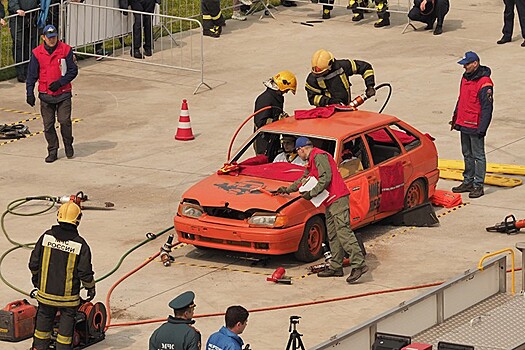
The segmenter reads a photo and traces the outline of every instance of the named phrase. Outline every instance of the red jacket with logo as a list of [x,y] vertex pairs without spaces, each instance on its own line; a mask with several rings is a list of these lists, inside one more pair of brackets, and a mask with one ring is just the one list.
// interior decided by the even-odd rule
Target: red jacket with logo
[[332,178],[326,189],[329,193],[329,196],[325,202],[325,205],[329,206],[331,204],[336,200],[342,197],[349,195],[350,193],[344,181],[339,172],[336,164],[332,156],[328,153],[320,149],[314,147],[310,154],[308,163],[307,168],[309,175],[313,176],[318,180],[319,174],[314,159],[316,155],[321,154],[326,154],[329,162],[332,174]]
[[66,58],[71,50],[70,46],[58,40],[56,48],[50,55],[42,43],[32,51],[38,61],[40,68],[38,82],[39,80],[38,89],[39,92],[55,96],[72,90],[72,84],[68,83],[60,87],[57,91],[53,92],[48,88],[50,84],[62,78],[61,64],[66,66]]

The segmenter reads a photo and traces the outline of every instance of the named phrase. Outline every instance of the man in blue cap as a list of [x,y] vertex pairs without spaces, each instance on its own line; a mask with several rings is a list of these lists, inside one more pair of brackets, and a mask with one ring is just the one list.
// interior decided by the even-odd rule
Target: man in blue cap
[[167,322],[154,331],[149,340],[149,350],[173,349],[182,350],[201,350],[201,335],[199,331],[192,326],[195,322],[193,319],[194,311],[196,305],[194,302],[195,295],[193,291],[188,291],[181,294],[172,300],[169,305],[174,311],[174,316],[169,316]]
[[303,176],[288,187],[284,186],[277,188],[277,194],[288,194],[298,191],[301,184],[311,177],[317,178],[318,183],[309,191],[301,192],[302,198],[309,200],[326,190],[329,194],[323,204],[326,206],[326,227],[332,255],[329,268],[318,273],[318,277],[340,277],[344,276],[343,267],[343,260],[345,253],[349,254],[350,264],[352,270],[346,281],[354,284],[362,275],[368,271],[363,254],[356,238],[351,228],[350,223],[349,191],[342,177],[332,156],[327,152],[313,146],[312,142],[307,137],[298,137],[295,146],[300,158],[308,162]]
[[486,172],[486,163],[484,143],[486,133],[492,118],[493,108],[493,83],[490,77],[491,71],[489,67],[480,65],[479,56],[474,52],[470,51],[457,63],[464,66],[465,71],[461,81],[460,92],[451,123],[451,128],[460,132],[462,152],[464,159],[465,167],[462,184],[451,189],[455,193],[469,192],[469,198],[477,198],[485,195],[483,186]]
[[55,129],[55,119],[58,120],[67,159],[74,157],[71,114],[72,104],[72,80],[78,75],[78,67],[74,60],[73,51],[70,46],[58,40],[58,30],[52,25],[47,25],[43,31],[42,37],[43,43],[34,49],[30,60],[26,84],[26,101],[31,107],[35,106],[36,99],[34,93],[35,84],[38,80],[38,87],[40,106],[44,127],[44,135],[48,145],[48,155],[45,159],[46,164],[54,162],[57,158],[59,143]]

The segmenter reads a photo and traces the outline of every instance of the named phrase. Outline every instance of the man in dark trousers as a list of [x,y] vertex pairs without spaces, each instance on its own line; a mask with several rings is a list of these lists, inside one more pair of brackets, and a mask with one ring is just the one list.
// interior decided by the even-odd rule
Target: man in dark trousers
[[451,123],[451,128],[460,131],[462,152],[464,159],[465,167],[462,184],[451,189],[456,193],[469,192],[469,198],[477,198],[484,195],[483,187],[486,171],[486,163],[484,143],[486,133],[492,118],[494,85],[490,77],[491,71],[489,67],[480,65],[480,59],[476,53],[470,51],[465,53],[465,57],[458,62],[465,70],[461,82],[459,96]]
[[47,350],[50,342],[55,318],[59,310],[60,316],[55,350],[71,349],[75,323],[75,316],[80,303],[80,289],[81,283],[87,290],[87,295],[91,300],[95,295],[95,283],[91,260],[91,251],[87,243],[79,234],[77,229],[82,215],[80,207],[72,201],[64,204],[59,208],[57,216],[58,225],[53,226],[40,237],[31,254],[29,265],[32,275],[32,282],[37,291],[36,297],[38,305],[32,350]]
[[[284,110],[284,96],[289,90],[295,95],[297,84],[296,76],[291,72],[286,70],[278,73],[264,82],[262,83],[266,86],[266,90],[258,96],[255,102],[254,113],[265,107],[271,106],[272,108],[266,110],[259,113],[254,116],[254,131],[255,131],[265,125],[276,121],[283,117],[287,116]],[[261,137],[256,140],[255,145],[256,154],[265,154],[269,145],[270,141],[276,141],[278,146],[279,139],[269,140]]]
[[[144,56],[152,56],[153,41],[152,38],[153,34],[152,19],[152,15],[145,15],[134,12],[133,37],[132,47],[130,51],[131,56],[138,59],[144,59]],[[156,1],[154,0],[129,0],[129,4],[132,10],[135,11],[145,12],[153,14],[154,13]],[[143,51],[140,50],[142,46]]]
[[70,46],[57,39],[58,31],[53,25],[47,25],[41,36],[44,42],[33,50],[29,65],[26,86],[26,102],[31,106],[35,106],[36,99],[34,93],[35,84],[38,80],[38,88],[42,118],[44,125],[44,133],[48,146],[48,155],[44,162],[51,163],[57,159],[59,143],[55,129],[55,117],[60,124],[60,129],[67,158],[74,157],[71,114],[72,104],[72,80],[78,75],[78,68],[73,58],[73,51]]
[[503,0],[505,5],[504,12],[504,25],[502,31],[503,35],[501,39],[497,41],[497,44],[503,44],[511,41],[512,39],[514,23],[514,9],[516,6],[520,25],[522,36],[524,40],[520,46],[525,47],[525,1],[521,0]]
[[337,104],[348,105],[351,101],[351,94],[349,77],[355,74],[359,74],[363,77],[366,87],[366,96],[370,97],[375,95],[375,80],[374,71],[371,64],[365,61],[344,59],[336,60],[331,52],[320,48],[312,57],[311,72],[307,78],[305,86],[308,98],[310,104],[316,106],[325,106],[333,104]]
[[444,19],[449,10],[450,5],[449,0],[414,0],[414,6],[409,12],[408,17],[412,20],[422,22],[427,24],[424,30],[432,30],[437,18],[437,24],[433,34],[435,35],[439,35],[443,33],[443,27]]
[[215,38],[219,38],[222,32],[222,28],[225,24],[225,20],[222,14],[220,4],[220,0],[201,0],[202,23],[203,29],[203,35],[208,36]]
[[37,31],[36,22],[39,12],[35,11],[28,13],[25,12],[37,8],[41,5],[39,0],[8,0],[8,9],[9,15],[17,15],[9,19],[9,26],[13,43],[12,50],[14,61],[17,65],[15,66],[18,82],[25,82],[28,68],[28,64],[23,62],[29,60],[32,51],[37,45],[37,39],[38,35]]
[[192,320],[196,306],[194,302],[195,295],[193,291],[188,291],[181,294],[175,298],[169,303],[169,307],[174,310],[174,316],[169,316],[167,322],[162,325],[154,331],[149,340],[149,350],[163,350],[167,349],[188,350],[201,350],[201,333],[192,325],[196,322]]
[[349,191],[340,174],[333,158],[330,154],[313,146],[312,142],[307,137],[298,137],[295,146],[300,158],[308,162],[303,176],[288,187],[282,186],[277,189],[277,194],[289,194],[301,190],[300,186],[307,181],[309,177],[314,177],[318,182],[311,190],[300,193],[303,199],[310,200],[326,190],[328,195],[324,202],[326,209],[325,215],[327,231],[332,257],[329,268],[318,273],[318,277],[340,277],[344,276],[343,267],[343,260],[345,253],[349,255],[352,270],[346,281],[354,284],[362,275],[368,271],[363,254],[350,225]]

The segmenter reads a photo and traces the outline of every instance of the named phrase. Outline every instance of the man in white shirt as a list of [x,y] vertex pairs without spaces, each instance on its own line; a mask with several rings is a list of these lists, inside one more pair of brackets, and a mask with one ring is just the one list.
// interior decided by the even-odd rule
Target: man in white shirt
[[283,135],[281,139],[282,149],[283,147],[283,152],[279,153],[274,159],[273,162],[286,162],[302,166],[306,166],[307,161],[304,161],[300,158],[295,150],[295,143],[296,137],[289,135]]

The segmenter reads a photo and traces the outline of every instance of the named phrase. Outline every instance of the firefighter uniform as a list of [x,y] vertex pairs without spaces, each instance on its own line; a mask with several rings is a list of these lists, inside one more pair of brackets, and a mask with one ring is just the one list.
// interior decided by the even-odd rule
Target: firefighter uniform
[[361,75],[365,82],[367,88],[374,87],[375,83],[375,78],[373,69],[370,63],[358,60],[349,60],[345,59],[339,60],[334,59],[330,69],[323,75],[314,74],[313,72],[308,75],[305,86],[308,98],[310,104],[316,106],[324,106],[332,104],[339,104],[348,105],[351,101],[351,84],[348,77],[357,74]]
[[[37,291],[36,298],[39,304],[36,319],[36,323],[34,335],[33,349],[40,350],[47,350],[51,337],[53,326],[57,311],[61,311],[56,342],[56,350],[71,348],[73,334],[75,322],[74,318],[80,302],[80,288],[81,284],[87,289],[93,291],[87,294],[94,296],[95,283],[91,260],[91,253],[90,248],[84,239],[79,234],[75,224],[62,221],[59,216],[59,225],[53,226],[40,237],[31,254],[29,265],[32,275],[32,282]],[[66,206],[64,210],[80,212],[80,208],[71,202],[63,205],[58,214],[63,213],[62,207]]]
[[149,350],[173,349],[182,350],[201,350],[201,333],[192,325],[196,322],[189,317],[179,317],[177,312],[188,310],[182,314],[186,315],[186,312],[191,312],[191,317],[193,313],[195,294],[188,290],[171,301],[169,305],[175,312],[176,316],[169,316],[167,322],[154,331],[149,340]]
[[222,28],[225,24],[225,20],[222,14],[220,6],[220,0],[201,0],[201,9],[203,21],[202,20],[203,28],[203,34],[207,36],[215,37],[219,37],[222,31]]
[[[375,0],[376,11],[378,17],[378,21],[374,23],[374,27],[382,27],[390,25],[390,19],[389,21],[390,14],[388,11],[388,5],[387,0]],[[358,7],[365,8],[369,6],[369,0],[350,0],[347,9],[351,9],[354,14],[351,21],[359,21],[363,19],[365,10],[361,9],[358,9]]]

